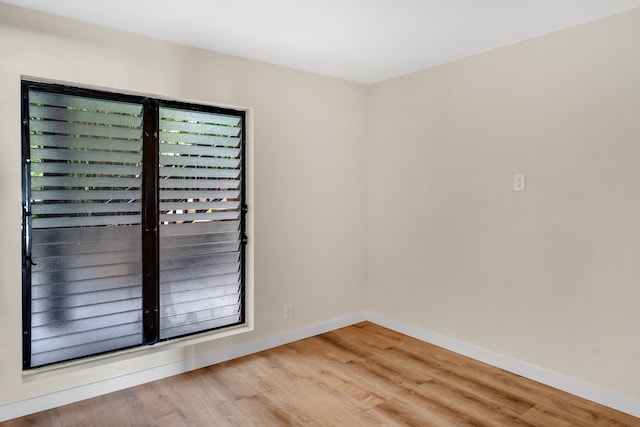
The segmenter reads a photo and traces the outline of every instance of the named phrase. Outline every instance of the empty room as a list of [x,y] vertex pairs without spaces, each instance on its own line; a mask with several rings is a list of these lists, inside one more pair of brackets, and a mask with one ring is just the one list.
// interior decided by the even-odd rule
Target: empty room
[[156,1],[0,0],[0,415],[0,424],[57,426],[226,425],[640,426],[640,166],[640,0],[324,0]]

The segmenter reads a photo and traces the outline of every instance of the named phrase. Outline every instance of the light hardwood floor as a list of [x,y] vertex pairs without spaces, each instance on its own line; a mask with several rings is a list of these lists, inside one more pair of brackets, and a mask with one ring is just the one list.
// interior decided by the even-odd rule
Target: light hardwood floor
[[6,426],[247,426],[406,426],[640,426],[640,419],[630,416],[397,333],[368,322],[359,324],[217,365],[7,422]]

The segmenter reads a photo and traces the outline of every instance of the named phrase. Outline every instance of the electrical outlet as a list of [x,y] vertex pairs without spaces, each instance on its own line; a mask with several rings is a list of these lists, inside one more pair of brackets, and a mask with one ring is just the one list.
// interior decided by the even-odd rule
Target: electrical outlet
[[285,304],[284,307],[284,319],[288,319],[292,317],[292,305],[290,304]]

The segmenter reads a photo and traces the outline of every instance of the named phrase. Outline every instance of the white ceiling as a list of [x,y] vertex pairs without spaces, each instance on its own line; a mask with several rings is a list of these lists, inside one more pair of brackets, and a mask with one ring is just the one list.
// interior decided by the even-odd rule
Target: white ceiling
[[640,6],[640,0],[224,0],[116,0],[98,1],[76,0],[0,0],[7,3],[204,49],[367,84],[374,83],[549,32],[554,31]]

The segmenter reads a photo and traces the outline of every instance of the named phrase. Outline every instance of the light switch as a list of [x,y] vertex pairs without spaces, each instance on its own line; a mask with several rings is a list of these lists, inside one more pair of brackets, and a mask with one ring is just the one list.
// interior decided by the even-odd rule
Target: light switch
[[525,174],[523,173],[514,173],[513,176],[513,191],[525,191]]

